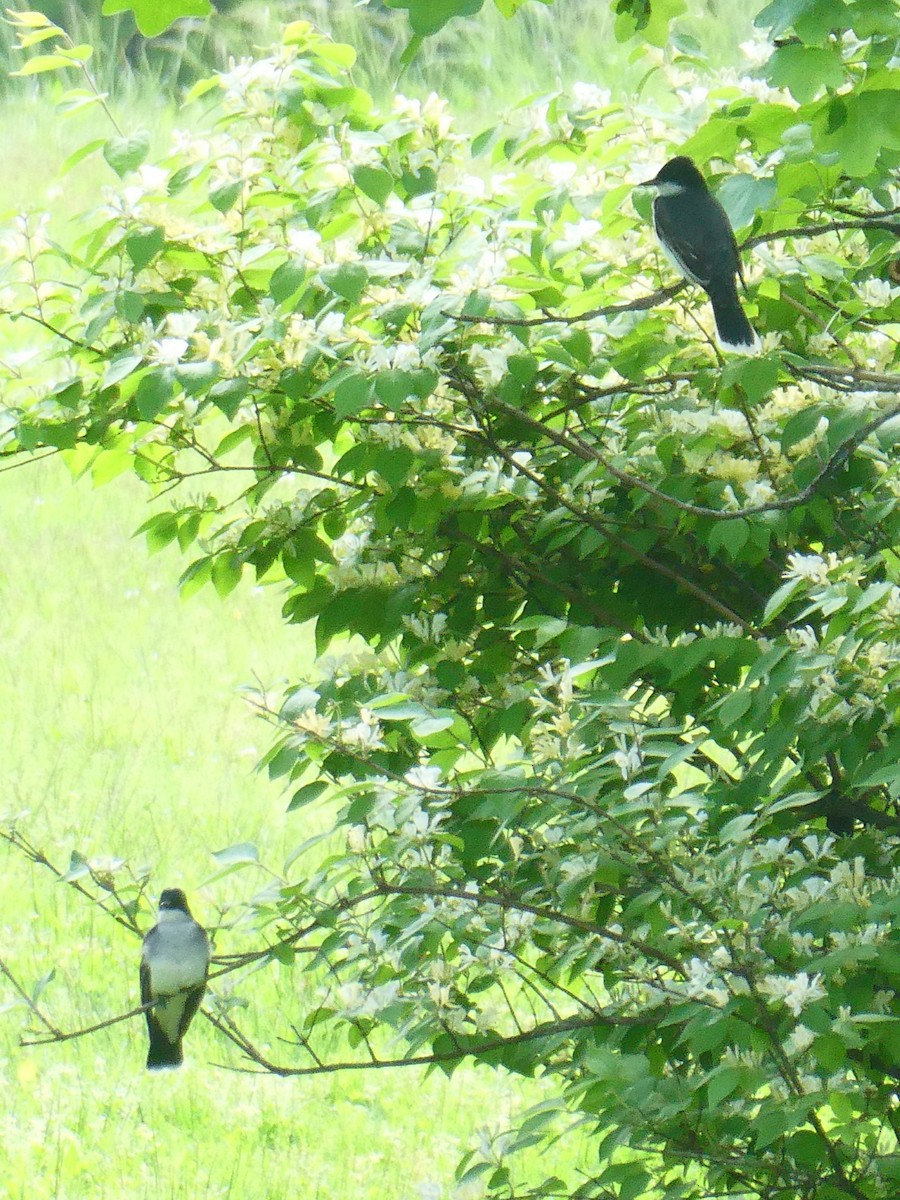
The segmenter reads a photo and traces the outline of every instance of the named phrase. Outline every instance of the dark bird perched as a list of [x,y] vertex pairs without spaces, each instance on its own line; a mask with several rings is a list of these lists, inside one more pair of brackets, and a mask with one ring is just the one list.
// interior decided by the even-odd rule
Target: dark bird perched
[[711,301],[721,349],[749,355],[758,351],[759,341],[742,308],[738,296],[736,277],[743,278],[737,244],[727,216],[722,206],[710,193],[702,176],[693,161],[684,155],[669,160],[654,178],[640,186],[654,190],[653,215],[656,232],[666,256],[683,275],[704,289]]
[[182,1039],[199,1007],[205,992],[210,958],[209,944],[206,932],[192,917],[183,890],[176,888],[162,891],[159,905],[158,922],[143,939],[140,979],[142,1004],[157,1002],[145,1012],[150,1041],[146,1067],[153,1070],[179,1066],[183,1061]]

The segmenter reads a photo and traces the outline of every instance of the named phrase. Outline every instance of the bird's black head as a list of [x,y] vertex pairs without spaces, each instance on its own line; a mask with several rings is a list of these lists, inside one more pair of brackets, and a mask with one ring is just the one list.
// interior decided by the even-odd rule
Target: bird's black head
[[189,914],[189,912],[186,896],[183,890],[179,888],[170,888],[163,890],[160,896],[159,907],[162,910],[179,910]]
[[687,190],[699,190],[705,192],[707,188],[703,177],[693,161],[688,156],[677,156],[666,163],[654,178],[643,185],[650,188],[682,191]]

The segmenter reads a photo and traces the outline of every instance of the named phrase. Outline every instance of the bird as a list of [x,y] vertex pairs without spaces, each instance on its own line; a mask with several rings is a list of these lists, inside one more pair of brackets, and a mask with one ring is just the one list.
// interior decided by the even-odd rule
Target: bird
[[724,350],[745,354],[757,353],[759,341],[739,301],[736,277],[743,277],[737,244],[727,216],[721,204],[709,191],[702,175],[691,158],[681,155],[668,161],[654,178],[639,186],[655,191],[653,206],[654,227],[665,254],[677,269],[689,280],[704,289],[712,305],[720,347]]
[[151,1070],[179,1067],[183,1061],[183,1038],[205,994],[210,960],[209,942],[206,932],[192,917],[184,891],[179,888],[167,888],[162,891],[159,902],[158,922],[143,938],[140,971],[141,1000],[143,1005],[154,1004],[145,1012],[149,1037],[149,1046],[146,1067]]

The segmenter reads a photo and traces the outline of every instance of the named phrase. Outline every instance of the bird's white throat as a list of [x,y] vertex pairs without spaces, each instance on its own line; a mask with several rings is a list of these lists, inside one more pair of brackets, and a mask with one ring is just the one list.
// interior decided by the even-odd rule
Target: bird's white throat
[[664,197],[668,198],[684,195],[689,189],[683,185],[672,181],[650,185],[659,197]]

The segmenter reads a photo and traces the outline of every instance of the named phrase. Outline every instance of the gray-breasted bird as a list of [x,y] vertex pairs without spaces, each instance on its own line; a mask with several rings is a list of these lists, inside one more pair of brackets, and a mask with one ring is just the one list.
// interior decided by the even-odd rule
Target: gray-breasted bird
[[209,944],[206,932],[192,917],[183,891],[179,888],[163,889],[159,904],[158,923],[144,936],[140,972],[142,1004],[157,1001],[146,1013],[149,1041],[146,1068],[153,1070],[179,1066],[183,1061],[182,1039],[201,1003],[206,987],[210,958]]
[[733,232],[723,207],[710,193],[701,173],[689,157],[679,156],[667,162],[653,179],[639,186],[654,190],[653,215],[655,229],[665,254],[683,275],[704,289],[711,301],[721,349],[746,354],[756,353],[759,348],[759,341],[742,308],[738,296],[736,277],[743,279],[738,249]]

